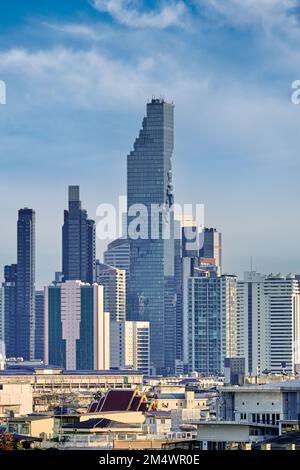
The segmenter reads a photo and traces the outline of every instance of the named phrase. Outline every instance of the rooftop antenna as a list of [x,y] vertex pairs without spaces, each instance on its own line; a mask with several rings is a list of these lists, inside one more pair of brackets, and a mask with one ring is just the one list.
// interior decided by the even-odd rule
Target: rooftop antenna
[[250,270],[252,273],[253,267],[253,259],[251,255],[250,260]]

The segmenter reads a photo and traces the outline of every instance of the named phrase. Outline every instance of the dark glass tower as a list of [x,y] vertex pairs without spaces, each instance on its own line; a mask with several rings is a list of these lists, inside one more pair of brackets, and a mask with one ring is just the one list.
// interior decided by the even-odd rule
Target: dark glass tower
[[16,352],[16,337],[17,333],[16,310],[16,304],[17,294],[16,290],[17,278],[17,267],[16,263],[11,265],[6,265],[4,268],[4,282],[2,285],[3,289],[4,307],[4,340],[6,353],[6,357],[14,357]]
[[19,209],[17,227],[17,276],[16,291],[17,295],[16,324],[15,351],[14,356],[22,357],[26,360],[30,360],[34,359],[35,353],[35,213],[31,208]]
[[[153,99],[147,105],[147,115],[144,119],[139,135],[134,144],[134,150],[128,155],[127,164],[128,237],[130,245],[130,266],[127,319],[150,321],[150,344],[151,362],[158,373],[167,373],[174,370],[175,356],[175,334],[176,300],[174,278],[174,234],[172,204],[173,200],[171,161],[173,150],[173,138],[174,106],[161,99]],[[137,225],[137,231],[143,232],[142,238],[133,239],[131,229],[135,223],[135,205],[140,205],[147,209],[147,214],[143,213],[142,220]],[[164,215],[160,215],[159,220],[156,225],[151,210],[155,206],[164,206]],[[163,230],[169,224],[169,237],[162,237]],[[151,223],[155,231],[151,232]]]
[[79,195],[79,186],[69,186],[69,209],[64,211],[64,224],[62,230],[63,245],[62,252],[63,257],[62,264],[62,268],[64,281],[69,280],[78,280],[85,282],[93,283],[95,279],[95,268],[96,264],[95,253],[95,222],[89,219],[86,211],[81,208],[81,203]]
[[35,294],[35,358],[42,360],[44,359],[44,291],[36,291]]

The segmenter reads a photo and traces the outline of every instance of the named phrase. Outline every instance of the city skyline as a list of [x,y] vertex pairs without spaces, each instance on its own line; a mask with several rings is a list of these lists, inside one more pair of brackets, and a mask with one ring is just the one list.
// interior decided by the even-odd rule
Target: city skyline
[[[7,4],[3,6],[0,25],[5,35],[0,51],[0,78],[7,84],[7,104],[0,107],[1,164],[0,188],[6,222],[0,235],[0,262],[2,266],[16,261],[15,252],[16,241],[15,222],[18,208],[28,206],[36,210],[36,227],[37,289],[47,285],[60,265],[60,230],[68,185],[80,184],[85,208],[93,220],[100,202],[115,203],[119,194],[126,194],[125,169],[128,149],[135,136],[137,126],[144,114],[144,103],[153,96],[164,96],[176,106],[174,168],[174,183],[178,203],[205,203],[206,227],[216,227],[223,235],[223,270],[240,275],[249,268],[252,255],[253,267],[262,272],[298,272],[300,257],[297,253],[299,225],[297,218],[297,191],[299,108],[291,104],[291,83],[299,77],[295,40],[300,35],[296,8],[290,11],[291,2],[259,2],[260,9],[250,8],[249,2],[229,1],[221,7],[219,1],[209,8],[202,2],[173,2],[178,7],[159,16],[162,5],[159,1],[142,2],[139,10],[135,10],[132,2],[128,2],[127,15],[122,15],[122,2],[109,1],[110,9],[99,1],[75,0],[70,8],[66,2],[44,1],[42,7],[34,0],[15,8]],[[288,249],[281,236],[281,226],[288,227],[290,233]],[[97,242],[97,257],[101,259],[106,244]],[[270,53],[277,55],[277,65],[270,60]]]

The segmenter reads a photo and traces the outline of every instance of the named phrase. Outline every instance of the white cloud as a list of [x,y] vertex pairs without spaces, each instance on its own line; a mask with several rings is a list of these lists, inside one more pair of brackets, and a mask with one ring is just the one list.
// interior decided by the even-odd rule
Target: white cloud
[[187,14],[187,8],[182,0],[174,0],[164,3],[160,9],[154,10],[147,12],[135,8],[136,2],[132,0],[92,0],[93,5],[98,11],[108,13],[114,19],[121,24],[136,28],[152,28],[163,29],[172,26],[184,26],[184,18]]
[[43,22],[42,25],[53,30],[64,34],[68,34],[74,36],[91,40],[99,40],[105,37],[105,34],[100,32],[90,25],[77,23],[57,23]]
[[298,0],[195,0],[203,9],[209,9],[219,14],[228,21],[228,22],[237,26],[241,26],[257,24],[268,29],[268,28],[282,24],[295,26],[296,22],[295,18],[292,14],[293,9],[300,5]]

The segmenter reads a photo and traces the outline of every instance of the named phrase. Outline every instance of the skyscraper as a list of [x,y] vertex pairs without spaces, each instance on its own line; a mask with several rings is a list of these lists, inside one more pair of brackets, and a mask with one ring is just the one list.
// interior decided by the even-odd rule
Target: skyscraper
[[96,266],[96,282],[104,286],[104,307],[105,311],[109,312],[111,320],[119,322],[121,321],[125,321],[126,317],[126,270],[120,269],[101,263],[97,259]]
[[110,266],[125,270],[126,272],[126,278],[128,279],[130,272],[130,246],[129,241],[125,238],[119,238],[109,243],[105,252],[104,253],[104,263]]
[[26,360],[30,360],[34,359],[35,353],[35,212],[31,209],[25,208],[19,210],[17,226],[17,276],[16,291],[17,297],[16,320],[15,347],[15,356],[22,357]]
[[[0,357],[1,355],[4,356],[5,354],[5,350],[4,323],[4,288],[2,287],[0,287]],[[0,367],[1,369],[1,365]]]
[[88,219],[87,212],[81,208],[81,203],[79,193],[79,186],[69,186],[69,209],[64,211],[64,223],[62,231],[63,244],[62,251],[63,258],[62,263],[62,268],[64,280],[79,280],[91,283],[95,281],[95,224],[93,220]]
[[69,370],[82,369],[90,370],[109,369],[110,365],[110,322],[109,313],[104,312],[103,305],[103,286],[97,285],[92,285],[78,281],[66,281],[60,285],[52,285],[45,288],[45,363],[62,367]]
[[4,311],[4,338],[6,353],[6,357],[14,357],[16,354],[16,346],[17,324],[16,318],[17,298],[17,267],[16,263],[11,265],[6,265],[4,268],[4,281],[2,285],[3,289]]
[[36,291],[35,294],[35,358],[42,360],[44,359],[44,291]]
[[264,371],[275,373],[287,372],[292,373],[299,368],[300,360],[300,292],[299,283],[293,275],[284,276],[280,274],[268,276],[253,271],[244,273],[244,280],[238,283],[238,355],[245,358],[246,373],[253,375],[260,374]]
[[[158,372],[163,373],[174,370],[175,358],[175,336],[176,302],[174,275],[174,239],[173,216],[171,209],[173,205],[172,169],[171,162],[173,150],[174,130],[174,105],[166,103],[163,99],[153,99],[147,105],[147,114],[143,121],[142,128],[127,159],[127,218],[128,238],[130,245],[130,268],[127,316],[128,320],[143,321],[150,321],[150,328],[151,362]],[[158,217],[153,215],[152,211],[161,208],[161,213]],[[163,235],[169,231],[169,236]]]
[[225,358],[237,357],[237,280],[235,276],[225,275],[218,277],[200,271],[198,277],[190,277],[188,283],[189,307],[188,313],[189,331],[189,366],[190,372],[195,371],[202,373],[207,376],[223,373]]
[[219,276],[222,272],[222,237],[221,233],[214,228],[204,228],[204,231],[200,235],[200,257],[207,259],[213,259],[217,268]]

